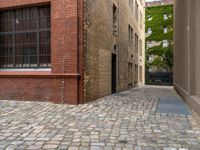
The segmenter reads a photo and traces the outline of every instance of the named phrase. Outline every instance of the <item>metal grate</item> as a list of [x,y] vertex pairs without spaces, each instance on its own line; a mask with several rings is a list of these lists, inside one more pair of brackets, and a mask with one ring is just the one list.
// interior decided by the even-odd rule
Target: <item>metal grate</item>
[[187,115],[191,115],[191,112],[190,111],[184,103],[183,100],[178,97],[161,97],[159,101],[158,108],[157,106],[157,111],[155,112],[159,113],[174,114]]

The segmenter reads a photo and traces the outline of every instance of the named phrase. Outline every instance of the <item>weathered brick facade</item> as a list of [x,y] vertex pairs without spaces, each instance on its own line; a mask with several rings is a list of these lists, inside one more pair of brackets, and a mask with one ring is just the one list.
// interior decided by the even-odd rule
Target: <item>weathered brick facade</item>
[[[107,95],[111,94],[111,69],[112,54],[115,54],[117,58],[117,91],[122,91],[135,86],[144,84],[144,32],[144,6],[145,4],[143,0],[132,1],[132,9],[128,1],[120,0],[86,0],[85,6],[85,37],[84,58],[85,66],[84,70],[85,88],[85,100],[88,101],[96,99],[101,97]],[[142,41],[141,52],[142,50],[142,56],[137,52],[135,48],[135,37],[133,37],[133,40],[132,46],[129,46],[128,39],[128,28],[129,24],[133,29],[133,35],[137,34]],[[117,34],[115,37],[113,34],[113,3],[117,9]],[[140,79],[138,74],[137,76],[134,68],[135,64],[142,67],[142,81],[135,84],[135,81]],[[141,21],[142,26],[140,26],[140,18],[136,21],[135,12],[135,7],[136,1],[139,6],[138,13],[141,11],[142,16]],[[128,80],[128,63],[130,63],[133,65],[132,70],[132,79]],[[117,45],[115,50],[114,45]],[[128,84],[132,83],[132,85]],[[139,72],[136,73],[139,74]]]
[[[81,71],[82,67],[81,55],[82,53],[82,29],[83,3],[81,0],[77,1],[73,0],[11,0],[1,0],[0,7],[1,10],[38,5],[51,5],[51,56],[52,68],[48,71],[25,71],[21,72],[15,70],[11,72],[0,71],[0,79],[1,83],[0,88],[0,99],[15,99],[30,100],[51,101],[57,103],[64,103],[75,104],[82,103],[81,89],[82,85]],[[77,42],[80,41],[80,44]]]
[[[137,32],[141,39],[144,39],[144,28],[140,30],[139,25],[135,23],[134,12],[132,15],[128,8],[128,2],[123,1],[101,0],[47,0],[1,0],[0,7],[0,11],[16,8],[23,8],[38,5],[50,5],[51,9],[51,68],[44,70],[37,69],[33,70],[23,70],[17,69],[5,70],[0,70],[0,99],[34,100],[45,101],[50,101],[56,103],[78,104],[93,100],[106,95],[111,94],[111,58],[112,52],[118,56],[117,71],[117,90],[120,91],[128,89],[128,75],[127,71],[128,64],[127,60],[134,55],[131,61],[143,67],[144,69],[143,56],[137,56],[137,54],[131,53],[127,46],[128,36],[128,23],[132,24],[135,32]],[[119,41],[118,36],[113,38],[112,29],[112,7],[113,3],[120,7],[120,14]],[[119,45],[119,50],[113,50],[113,45]],[[141,6],[141,9],[144,17],[144,6]],[[142,84],[145,82],[143,81],[139,83],[137,84]]]

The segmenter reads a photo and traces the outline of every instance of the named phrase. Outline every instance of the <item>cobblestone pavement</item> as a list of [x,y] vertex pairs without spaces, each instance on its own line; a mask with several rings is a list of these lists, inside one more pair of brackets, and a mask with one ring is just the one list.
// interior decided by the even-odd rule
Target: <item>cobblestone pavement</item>
[[96,150],[200,150],[200,126],[196,124],[192,116],[161,114],[155,113],[159,97],[164,95],[167,96],[176,95],[176,94],[171,87],[161,87],[145,86],[143,87],[134,89],[118,94],[103,98],[91,103],[77,106],[65,105],[57,105],[49,103],[31,102],[0,101],[0,149],[5,149],[9,150],[13,149],[17,149],[21,150],[26,149],[48,149],[89,150],[87,149]]

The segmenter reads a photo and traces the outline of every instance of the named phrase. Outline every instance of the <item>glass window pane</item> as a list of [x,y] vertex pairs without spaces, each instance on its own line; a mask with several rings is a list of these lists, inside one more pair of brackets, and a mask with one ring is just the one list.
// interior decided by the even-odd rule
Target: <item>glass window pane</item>
[[4,52],[3,52],[5,57],[9,56],[8,55],[8,47],[6,46],[4,46]]
[[12,22],[10,20],[9,22],[5,22],[5,32],[9,32],[13,31]]
[[49,19],[46,18],[41,18],[40,21],[40,29],[44,29],[48,28],[47,24],[47,20]]
[[47,57],[47,61],[49,68],[51,65],[51,56],[49,54]]
[[4,14],[6,14],[6,21],[11,22],[14,20],[14,12],[12,11],[8,11]]
[[[6,30],[5,22],[2,21],[2,20],[0,20],[0,21],[2,21],[2,22],[0,22],[0,32],[5,32]],[[0,18],[1,19],[1,18]]]
[[45,56],[41,56],[39,57],[40,67],[44,67],[47,66],[47,57]]
[[8,49],[8,55],[9,57],[13,57],[13,48],[9,46]]
[[2,22],[6,22],[6,12],[2,13],[0,13],[0,21]]
[[1,49],[2,61],[1,59],[2,67],[5,67],[6,62],[4,61],[6,61],[5,58],[5,46],[2,46]]
[[4,60],[4,55],[2,54],[3,48],[3,46],[0,46],[0,67],[3,67],[4,62],[3,64]]
[[30,51],[29,53],[30,49],[29,46],[24,46],[23,44],[22,49],[22,61],[23,67],[29,67],[29,55]]
[[39,40],[40,38],[40,43],[46,43],[47,41],[47,32],[40,32],[40,36]]
[[22,30],[22,19],[21,21],[22,17],[22,13],[20,8],[19,10],[16,10],[16,14],[14,15],[16,15],[15,20],[15,26],[17,31]]
[[40,17],[46,17],[50,16],[50,11],[49,7],[43,6],[45,7],[40,7]]
[[22,21],[20,19],[16,18],[15,23],[15,30],[17,31],[21,31],[22,29]]
[[4,45],[5,38],[4,35],[0,35],[0,46],[3,45]]
[[37,67],[37,56],[30,56],[30,63],[32,67]]
[[50,43],[51,41],[51,35],[50,31],[48,32],[47,33],[47,43]]
[[22,44],[22,34],[15,34],[15,44],[17,45]]
[[30,29],[33,30],[38,29],[38,27],[37,23],[38,19],[31,19],[30,22]]
[[21,45],[17,45],[15,48],[15,55],[18,56],[22,55]]
[[29,54],[29,50],[30,52],[29,47],[30,46],[24,46],[23,44],[22,49],[22,55],[24,56],[28,56]]
[[47,55],[51,55],[51,45],[49,44],[47,44]]
[[2,69],[2,63],[3,65],[2,61],[2,57],[0,55],[0,66]]
[[4,47],[0,46],[0,57],[2,57],[2,48]]
[[26,44],[30,44],[30,33],[23,33],[22,36],[22,43]]
[[30,36],[30,43],[37,43],[37,33],[31,33]]
[[29,56],[22,56],[22,59],[23,67],[29,67],[29,63],[30,65],[29,60]]
[[34,44],[30,46],[30,55],[37,55],[37,46],[38,45]]
[[38,14],[37,7],[32,7],[30,11],[31,11],[31,18],[38,18]]
[[39,52],[41,52],[38,54],[42,55],[46,55],[47,54],[46,45],[47,44],[40,44],[40,48]]
[[22,30],[30,30],[30,20],[23,20],[22,23]]
[[7,56],[7,67],[10,68],[14,67],[13,58],[13,56],[9,56],[8,58]]
[[30,19],[30,9],[28,8],[22,10],[23,19]]
[[51,21],[49,16],[47,19],[47,28],[51,28]]
[[12,35],[6,35],[4,36],[5,40],[5,43],[3,44],[10,45],[11,45],[13,41],[12,39]]
[[16,67],[22,67],[22,56],[21,55],[17,55],[15,58],[15,61]]

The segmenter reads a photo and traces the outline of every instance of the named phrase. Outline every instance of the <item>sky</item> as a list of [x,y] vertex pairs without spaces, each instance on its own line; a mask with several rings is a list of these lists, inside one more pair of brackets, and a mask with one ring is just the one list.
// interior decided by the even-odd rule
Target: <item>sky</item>
[[155,0],[144,0],[147,2],[153,1]]

